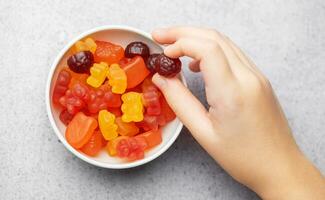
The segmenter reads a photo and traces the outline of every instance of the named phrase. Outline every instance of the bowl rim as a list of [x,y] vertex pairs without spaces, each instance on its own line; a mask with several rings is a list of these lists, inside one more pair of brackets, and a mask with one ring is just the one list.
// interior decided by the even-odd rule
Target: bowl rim
[[[102,31],[109,30],[118,30],[129,31],[134,32],[154,42],[158,45],[163,48],[162,45],[157,44],[152,38],[150,34],[146,32],[139,29],[124,25],[106,25],[93,28],[82,33],[76,36],[67,44],[61,49],[59,53],[54,60],[49,71],[47,80],[45,93],[46,107],[48,117],[52,127],[55,133],[61,142],[69,152],[73,154],[80,159],[88,163],[99,167],[111,169],[126,169],[136,167],[147,163],[155,159],[164,153],[175,141],[179,135],[184,124],[180,121],[176,128],[174,133],[169,141],[156,152],[156,153],[139,160],[133,162],[119,163],[114,164],[101,162],[87,157],[75,149],[69,144],[61,133],[56,124],[54,118],[51,108],[51,96],[50,92],[52,79],[57,66],[66,52],[79,40],[91,34]],[[187,84],[184,76],[182,72],[180,74],[183,83],[187,88]]]

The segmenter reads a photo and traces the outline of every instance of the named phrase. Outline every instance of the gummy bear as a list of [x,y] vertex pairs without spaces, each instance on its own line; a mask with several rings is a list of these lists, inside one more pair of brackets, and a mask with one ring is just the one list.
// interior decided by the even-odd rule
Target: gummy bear
[[81,112],[79,112],[74,116],[72,120],[67,127],[65,134],[66,139],[69,144],[76,149],[80,148],[88,142],[92,135],[95,129],[97,128],[98,124],[96,119],[92,117],[87,116]]
[[122,139],[118,142],[116,149],[118,158],[119,157],[122,158],[127,158],[128,161],[132,161],[144,158],[144,152],[148,145],[146,142],[146,139],[143,137],[128,137],[130,138]]
[[90,156],[96,156],[102,148],[103,146],[104,140],[102,135],[100,131],[94,131],[94,132],[91,137],[85,145],[84,144],[80,150],[84,153]]
[[101,110],[111,108],[118,108],[120,107],[122,103],[120,94],[116,94],[112,93],[111,88],[106,82],[105,84],[101,85],[98,89],[94,90],[91,90],[90,94],[90,98],[88,102],[88,108],[89,112],[94,114],[99,112],[99,110]]
[[127,87],[127,77],[124,71],[122,70],[118,64],[112,64],[109,68],[108,76],[109,80],[109,85],[113,86],[112,87],[112,92],[117,94],[121,94],[124,93]]
[[152,83],[151,78],[151,77],[148,78],[143,81],[142,86],[143,96],[142,94],[143,99],[143,103],[146,108],[146,113],[149,115],[160,115],[161,111],[161,107],[159,97],[160,99],[160,93],[157,87]]
[[98,121],[100,129],[103,135],[106,140],[111,140],[117,137],[118,136],[117,129],[118,128],[116,124],[115,123],[115,116],[111,113],[106,110],[101,110],[98,115]]
[[59,100],[60,104],[66,108],[68,112],[72,115],[74,115],[86,106],[86,102],[89,101],[90,96],[88,87],[83,84],[79,83],[78,83],[74,85],[73,88],[67,90],[64,96],[62,96]]
[[58,77],[55,84],[53,91],[52,99],[54,104],[59,104],[59,100],[65,93],[68,89],[69,84],[71,79],[71,77],[70,73],[66,70],[65,71],[64,69],[59,72]]
[[101,41],[96,41],[97,47],[95,52],[94,55],[95,62],[105,62],[109,64],[118,63],[118,61],[124,57],[124,51],[123,47],[120,46],[109,42]]
[[97,45],[93,39],[91,38],[87,38],[83,41],[77,41],[74,47],[75,47],[75,51],[77,52],[84,51],[89,51],[93,53],[95,53],[97,46]]
[[62,111],[61,112],[59,116],[59,118],[63,124],[68,125],[71,121],[73,119],[73,115],[72,115],[65,109]]
[[122,95],[122,99],[123,103],[121,107],[122,113],[123,111],[122,120],[125,122],[132,122],[130,121],[138,122],[143,120],[143,112],[142,95],[139,93],[133,92],[129,92]]
[[92,74],[88,77],[87,82],[89,85],[95,88],[97,88],[102,85],[106,78],[108,71],[108,64],[104,62],[100,62],[102,63],[95,63],[90,69],[90,74]]
[[127,137],[129,136],[118,136],[118,137],[110,141],[109,140],[106,146],[106,150],[107,152],[110,156],[116,156],[117,154],[117,144],[118,144],[120,140],[125,139],[129,138]]
[[137,122],[137,126],[141,128],[145,131],[154,130],[158,130],[160,124],[159,121],[159,116],[149,115],[146,113],[145,112],[143,120],[139,122]]
[[120,62],[123,66],[123,70],[125,71],[127,78],[127,88],[133,88],[141,83],[150,73],[150,72],[147,68],[143,59],[141,56],[136,56],[131,59],[125,59]]
[[116,123],[118,127],[117,131],[120,135],[125,136],[133,136],[139,133],[139,129],[135,124],[134,122],[122,122],[124,121],[120,118],[122,117],[118,117],[117,119],[116,117],[115,123]]

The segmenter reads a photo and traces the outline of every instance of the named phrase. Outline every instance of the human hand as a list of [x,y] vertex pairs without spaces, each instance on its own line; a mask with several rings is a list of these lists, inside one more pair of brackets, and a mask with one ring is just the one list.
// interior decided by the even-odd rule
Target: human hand
[[233,177],[259,194],[262,198],[269,199],[325,199],[325,184],[324,179],[320,173],[303,155],[296,144],[285,116],[268,80],[263,75],[254,64],[230,39],[214,30],[189,27],[177,27],[173,28],[160,29],[153,32],[152,37],[159,43],[168,45],[163,52],[168,56],[175,57],[187,56],[193,59],[189,66],[192,71],[197,72],[201,71],[204,78],[207,101],[210,106],[208,112],[203,106],[177,78],[165,78],[157,74],[153,77],[153,81],[161,90],[172,108],[183,123],[190,131],[194,137],[213,158]]

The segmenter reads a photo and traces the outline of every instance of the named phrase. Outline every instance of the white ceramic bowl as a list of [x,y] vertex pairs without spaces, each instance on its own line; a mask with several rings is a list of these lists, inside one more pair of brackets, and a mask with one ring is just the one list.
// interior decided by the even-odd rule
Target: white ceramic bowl
[[[110,157],[103,149],[97,157],[90,157],[76,150],[68,144],[65,138],[65,125],[59,120],[59,111],[52,106],[51,98],[53,89],[58,73],[66,65],[67,57],[72,54],[69,51],[74,44],[79,40],[89,37],[99,40],[109,41],[123,46],[124,47],[129,43],[135,41],[141,41],[145,43],[149,46],[151,53],[159,53],[163,51],[163,48],[152,40],[150,34],[137,29],[125,26],[104,26],[102,27],[98,27],[83,33],[75,38],[61,50],[51,66],[46,87],[46,101],[47,113],[52,126],[59,139],[68,150],[79,158],[93,165],[105,168],[117,169],[121,169],[135,167],[149,162],[156,158],[166,151],[171,146],[178,136],[183,126],[179,119],[177,118],[162,128],[162,135],[163,139],[161,144],[145,153],[145,157],[144,159],[131,162],[126,162],[118,158]],[[185,79],[181,73],[180,78],[186,86]]]

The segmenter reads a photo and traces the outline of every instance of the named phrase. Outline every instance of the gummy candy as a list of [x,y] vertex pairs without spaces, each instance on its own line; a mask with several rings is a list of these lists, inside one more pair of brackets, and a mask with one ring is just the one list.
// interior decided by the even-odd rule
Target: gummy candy
[[75,47],[75,51],[77,52],[84,51],[89,51],[93,53],[95,53],[97,46],[97,45],[93,39],[91,38],[87,38],[83,41],[77,41],[74,47]]
[[170,107],[166,100],[162,95],[160,99],[161,109],[161,114],[164,118],[166,124],[167,123],[175,119],[176,117],[175,113],[174,112]]
[[145,113],[144,116],[143,120],[139,122],[137,122],[137,126],[141,128],[145,131],[154,130],[158,130],[159,124],[160,126],[159,121],[159,116],[147,115],[149,114]]
[[160,95],[158,88],[152,83],[151,78],[151,76],[143,81],[142,86],[143,96],[142,94],[143,99],[143,103],[146,108],[146,113],[149,115],[160,115],[161,111],[160,100],[159,101]]
[[53,103],[58,104],[59,104],[59,100],[63,95],[64,97],[65,93],[68,89],[69,83],[71,79],[71,77],[70,73],[66,70],[65,71],[64,69],[59,72],[58,77],[55,84],[53,91],[53,95],[52,97]]
[[156,146],[160,144],[162,142],[162,138],[161,131],[159,128],[158,130],[154,130],[148,131],[144,133],[137,135],[136,138],[138,137],[142,137],[146,140],[147,146],[148,144],[147,148],[151,148]]
[[71,121],[73,119],[73,115],[72,115],[65,109],[62,111],[61,112],[59,116],[59,118],[63,124],[68,125]]
[[99,153],[103,146],[103,142],[105,144],[103,137],[100,131],[94,131],[94,132],[86,144],[81,147],[83,148],[79,149],[84,153],[90,156],[95,156]]
[[111,88],[106,82],[105,84],[101,85],[98,89],[90,91],[90,97],[88,103],[88,109],[90,113],[98,113],[100,109],[101,110],[111,108],[118,108],[120,107],[122,103],[120,94],[116,94],[112,93]]
[[156,72],[155,68],[155,64],[157,57],[161,54],[154,53],[156,54],[151,54],[148,58],[146,64],[147,69],[151,72],[154,73]]
[[125,57],[132,58],[136,56],[140,56],[144,59],[147,59],[149,57],[150,51],[148,46],[142,42],[130,42],[132,43],[128,44],[125,50]]
[[112,140],[108,141],[107,145],[106,146],[106,150],[110,156],[116,156],[117,154],[117,145],[121,139],[126,139],[129,137],[127,136],[118,136],[118,137]]
[[95,88],[97,88],[102,85],[106,78],[108,71],[108,64],[104,62],[102,62],[98,64],[96,62],[90,69],[90,74],[92,74],[88,77],[87,82],[89,85]]
[[122,113],[123,111],[122,120],[125,122],[132,122],[130,121],[138,122],[143,120],[143,112],[142,95],[139,93],[133,92],[129,92],[122,95],[122,99],[123,103],[121,107]]
[[97,121],[95,118],[86,116],[86,115],[81,112],[79,112],[74,116],[72,120],[68,125],[65,134],[66,139],[69,144],[73,147],[77,149],[81,148],[84,145],[88,142],[97,126],[98,126]]
[[105,62],[109,64],[109,65],[111,64],[118,63],[120,59],[122,59],[124,56],[124,51],[123,47],[120,46],[109,42],[101,41],[95,41],[97,45],[97,46],[96,50],[94,54],[94,58],[95,62],[99,63],[100,62]]
[[[161,54],[155,58],[154,67],[155,71],[159,73],[161,75],[167,77],[172,77],[179,73],[181,70],[181,62],[179,58],[172,58],[168,57],[164,54]],[[152,66],[149,66],[149,68],[152,68]]]
[[122,117],[117,117],[119,118],[116,118],[115,122],[117,125],[118,126],[117,131],[120,135],[125,136],[133,136],[139,133],[139,129],[135,124],[134,122],[122,122],[124,121],[120,118]]
[[132,161],[144,158],[144,150],[147,148],[148,144],[146,143],[146,139],[143,137],[128,137],[130,138],[122,139],[118,142],[116,149],[117,151],[117,156],[121,158],[126,158],[129,160],[127,161]]
[[118,94],[120,94],[124,93],[127,87],[127,77],[125,73],[120,67],[118,64],[112,64],[109,68],[108,76],[109,80],[109,85],[113,86],[112,87],[112,92]]
[[127,78],[127,88],[132,88],[136,86],[142,82],[150,73],[150,71],[148,70],[142,57],[138,56],[136,56],[130,60],[124,61],[123,66],[124,64],[123,70],[125,71]]
[[92,66],[94,62],[94,58],[92,53],[89,51],[80,51],[82,52],[77,52],[77,53],[73,55],[68,58],[67,63],[70,69],[76,73],[89,73],[89,70],[91,66]]
[[115,123],[115,116],[111,113],[106,110],[101,110],[98,115],[98,120],[99,126],[103,136],[106,140],[111,140],[117,137],[118,136],[117,129],[118,128],[116,124]]
[[60,104],[66,108],[68,112],[72,115],[76,114],[78,112],[86,106],[86,102],[89,101],[90,96],[89,93],[89,88],[83,84],[79,83],[78,83],[74,85],[73,88],[67,90],[64,96],[62,96],[59,100]]

